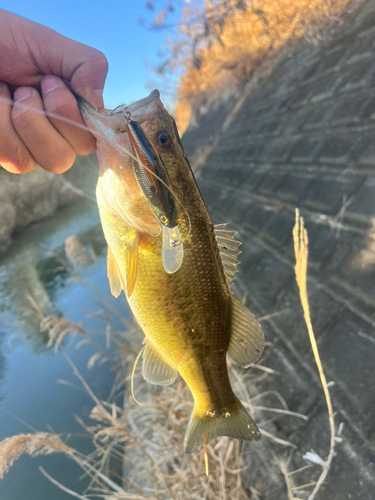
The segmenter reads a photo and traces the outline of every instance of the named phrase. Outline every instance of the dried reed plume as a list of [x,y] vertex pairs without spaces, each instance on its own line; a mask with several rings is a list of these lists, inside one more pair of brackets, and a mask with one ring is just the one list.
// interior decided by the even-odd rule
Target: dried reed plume
[[4,439],[0,444],[0,481],[9,470],[9,469],[20,456],[24,454],[27,454],[33,457],[36,457],[40,455],[47,455],[53,453],[62,453],[71,456],[75,453],[75,450],[65,445],[57,435],[43,432],[39,432],[34,434],[21,434]]
[[85,330],[81,326],[74,323],[67,319],[61,317],[55,316],[45,316],[41,321],[40,328],[42,332],[47,332],[49,337],[48,346],[54,344],[55,353],[61,346],[63,341],[66,336],[70,335],[74,338],[77,334],[81,334],[87,337],[88,336]]
[[334,454],[335,445],[338,440],[335,433],[335,428],[334,417],[330,395],[326,379],[321,361],[312,325],[308,300],[307,289],[308,240],[308,235],[304,225],[304,221],[297,208],[296,210],[296,222],[293,231],[294,248],[296,260],[295,271],[298,286],[305,320],[309,335],[311,345],[321,381],[327,405],[330,428],[330,448],[328,457],[325,461],[313,453],[309,452],[304,457],[305,459],[321,465],[323,470],[311,494],[309,495],[308,500],[313,500],[327,476]]

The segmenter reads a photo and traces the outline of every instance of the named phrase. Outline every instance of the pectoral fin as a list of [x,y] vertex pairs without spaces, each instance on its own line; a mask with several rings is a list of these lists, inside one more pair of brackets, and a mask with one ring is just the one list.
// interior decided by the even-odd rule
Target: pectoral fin
[[173,368],[167,363],[163,360],[161,356],[156,352],[154,348],[147,343],[147,344],[143,352],[143,356],[142,373],[146,381],[152,384],[159,385],[168,385],[172,384],[175,380],[177,375],[177,370]]
[[232,315],[231,334],[229,346],[227,353],[234,362],[240,366],[246,368],[256,361],[260,356],[264,347],[264,336],[261,327],[251,312],[236,298],[232,296]]
[[137,234],[130,243],[125,243],[125,263],[126,267],[125,274],[125,280],[110,247],[108,247],[107,271],[111,292],[117,299],[123,289],[128,299],[133,292],[136,281],[138,268],[138,238]]
[[125,292],[128,299],[133,292],[136,281],[138,268],[138,236],[136,235],[131,243],[126,243],[125,257],[126,255],[126,285]]
[[125,284],[118,266],[110,247],[108,247],[107,268],[107,273],[109,281],[111,293],[117,298],[120,294],[122,289],[126,290],[125,289]]

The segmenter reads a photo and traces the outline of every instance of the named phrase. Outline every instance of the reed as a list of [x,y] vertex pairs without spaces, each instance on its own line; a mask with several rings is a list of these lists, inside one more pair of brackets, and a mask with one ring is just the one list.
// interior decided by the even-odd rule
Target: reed
[[[78,465],[90,480],[89,487],[81,494],[60,483],[42,468],[42,473],[59,488],[77,498],[89,500],[94,495],[107,500],[173,499],[190,500],[196,499],[253,500],[263,498],[270,484],[279,492],[279,498],[313,500],[326,477],[332,460],[335,444],[340,438],[335,434],[332,407],[328,398],[332,435],[329,457],[325,461],[310,451],[303,456],[311,464],[290,472],[293,453],[298,447],[279,433],[273,425],[274,419],[287,418],[307,420],[305,415],[290,411],[282,396],[272,389],[272,377],[279,377],[279,373],[262,364],[255,365],[246,371],[227,361],[231,383],[245,406],[258,423],[263,437],[260,443],[248,443],[221,437],[206,445],[207,465],[202,452],[188,456],[183,450],[184,434],[193,405],[191,395],[185,383],[179,378],[176,383],[162,388],[153,386],[145,382],[135,361],[142,346],[143,334],[135,321],[128,321],[98,299],[99,310],[87,315],[103,319],[107,327],[101,332],[106,338],[106,349],[100,347],[84,324],[75,324],[65,319],[52,316],[39,318],[56,351],[63,352],[75,375],[93,402],[89,423],[76,416],[84,432],[93,444],[94,452],[86,456],[66,444],[63,436],[42,432],[22,434],[0,441],[0,480],[21,455],[27,454],[33,457],[54,453],[63,454]],[[88,361],[88,366],[94,370],[96,363],[106,362],[115,373],[115,382],[106,400],[99,400],[63,348],[68,337],[82,339],[77,345],[90,344],[97,350]],[[307,263],[307,236],[302,222],[298,215],[294,232],[296,251],[296,273],[310,338],[314,339],[308,308],[306,279]],[[321,478],[301,485],[295,483],[298,473],[313,467],[312,463],[322,466]],[[270,389],[263,393],[256,393],[257,382],[266,378]],[[124,326],[124,331],[117,330],[113,321],[115,314]],[[267,405],[270,397],[277,401],[278,405]],[[280,478],[280,471],[285,480],[284,486]],[[325,394],[329,393],[324,379]],[[319,358],[315,342],[314,353]],[[319,373],[324,375],[319,361]],[[135,398],[141,403],[141,407],[135,402]],[[206,477],[206,465],[209,473]]]
[[[228,9],[221,28],[216,26],[215,32],[217,36],[205,37],[202,29],[203,21],[212,17],[214,12],[220,8],[218,0],[206,0],[204,6],[194,4],[185,8],[177,36],[169,38],[164,51],[169,62],[170,71],[163,73],[162,82],[169,83],[171,71],[180,75],[177,85],[177,99],[176,116],[179,129],[182,133],[188,126],[191,114],[202,104],[214,101],[224,95],[240,81],[249,78],[257,79],[264,70],[270,68],[282,48],[289,47],[301,39],[318,46],[324,38],[329,37],[334,28],[342,22],[342,16],[345,11],[354,7],[355,2],[347,0],[254,0],[242,2],[244,8],[235,10]],[[198,37],[199,29],[203,34]],[[200,64],[195,64],[198,57]]]
[[308,244],[308,235],[304,225],[304,221],[297,208],[296,210],[296,220],[293,232],[294,247],[296,262],[295,268],[296,280],[298,285],[302,307],[312,349],[322,385],[327,406],[330,431],[330,440],[329,453],[326,460],[321,459],[316,453],[309,452],[304,455],[305,459],[320,465],[323,469],[317,483],[313,483],[314,488],[307,500],[313,500],[316,496],[327,476],[334,456],[336,442],[341,441],[340,437],[336,435],[333,409],[330,394],[319,353],[311,320],[307,289]]

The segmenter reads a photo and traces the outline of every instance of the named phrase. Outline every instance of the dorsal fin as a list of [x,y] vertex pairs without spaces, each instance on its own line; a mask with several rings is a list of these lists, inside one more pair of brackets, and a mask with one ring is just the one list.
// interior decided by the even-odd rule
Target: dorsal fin
[[228,229],[225,229],[228,224],[224,223],[225,224],[218,224],[214,225],[214,230],[220,253],[228,286],[231,287],[237,271],[237,267],[239,263],[238,256],[241,252],[238,248],[241,244],[241,242],[235,239],[237,231]]

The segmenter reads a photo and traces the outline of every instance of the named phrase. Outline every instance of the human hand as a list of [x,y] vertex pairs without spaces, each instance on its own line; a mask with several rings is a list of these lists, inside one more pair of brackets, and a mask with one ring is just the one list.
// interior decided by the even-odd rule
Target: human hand
[[76,154],[87,155],[96,149],[94,138],[85,126],[75,98],[72,92],[76,93],[98,108],[103,106],[102,92],[109,65],[104,55],[95,49],[67,38],[50,29],[0,9],[0,163],[6,170],[16,173],[24,173],[35,169],[38,165],[51,172],[61,173],[72,167]]

